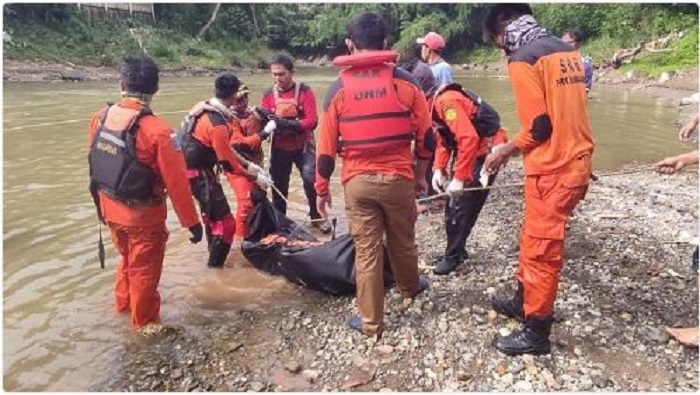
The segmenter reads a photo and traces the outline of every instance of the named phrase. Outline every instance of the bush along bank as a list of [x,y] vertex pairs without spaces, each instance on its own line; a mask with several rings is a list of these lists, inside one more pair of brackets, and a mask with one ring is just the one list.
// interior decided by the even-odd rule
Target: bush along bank
[[68,26],[51,27],[42,25],[15,24],[5,27],[3,47],[5,59],[13,61],[59,63],[91,67],[117,67],[122,55],[131,52],[143,52],[154,58],[163,69],[215,68],[241,67],[250,68],[265,66],[265,62],[273,53],[262,42],[242,42],[233,38],[228,40],[206,41],[184,35],[167,28],[156,27],[136,20],[112,20],[92,27],[76,22],[72,27]]

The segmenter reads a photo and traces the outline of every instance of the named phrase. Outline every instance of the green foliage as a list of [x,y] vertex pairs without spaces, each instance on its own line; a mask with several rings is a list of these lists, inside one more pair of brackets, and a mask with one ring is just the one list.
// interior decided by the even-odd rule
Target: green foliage
[[476,63],[481,64],[495,62],[503,58],[503,52],[500,50],[492,47],[480,46],[472,50],[463,50],[456,53],[452,58],[455,64],[468,63]]
[[623,71],[633,70],[647,75],[651,77],[657,77],[664,72],[669,72],[681,69],[698,67],[698,30],[695,28],[690,30],[689,34],[685,36],[670,47],[671,53],[654,53],[644,54],[630,64],[622,67]]
[[[448,43],[443,56],[454,62],[486,62],[501,59],[500,51],[482,45],[481,26],[488,4],[451,3],[223,3],[214,22],[200,41],[195,38],[211,17],[215,3],[154,3],[157,23],[151,24],[128,18],[107,18],[89,21],[75,4],[27,4],[11,3],[3,7],[5,27],[4,53],[8,59],[41,59],[57,61],[64,60],[89,64],[115,65],[123,53],[142,50],[138,42],[139,38],[144,49],[165,66],[202,66],[215,67],[264,65],[273,51],[286,51],[296,56],[309,57],[334,56],[345,52],[346,24],[358,12],[371,11],[379,13],[387,23],[389,44],[400,52],[410,51],[417,38],[432,30],[441,33]],[[580,28],[588,36],[581,51],[597,60],[608,59],[618,48],[628,48],[675,31],[693,29],[694,33],[683,39],[671,54],[650,55],[639,60],[649,67],[669,67],[674,64],[690,65],[693,52],[697,55],[697,4],[593,4],[554,4],[538,3],[533,6],[537,20],[553,34],[560,35],[566,28]]]

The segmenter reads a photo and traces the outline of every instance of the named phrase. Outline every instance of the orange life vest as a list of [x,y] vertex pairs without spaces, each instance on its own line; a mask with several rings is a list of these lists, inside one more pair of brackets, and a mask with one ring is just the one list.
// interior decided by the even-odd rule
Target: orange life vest
[[411,119],[411,111],[398,100],[393,74],[396,67],[388,62],[395,62],[398,54],[393,51],[374,51],[360,54],[337,57],[333,62],[336,66],[349,68],[341,72],[340,78],[342,82],[344,103],[338,118],[339,127],[341,156],[347,157],[360,156],[371,156],[381,153],[392,152],[410,148],[414,135]]
[[[243,117],[236,114],[236,118],[242,130],[245,137],[249,137],[260,132],[263,128],[262,121],[253,109],[248,109]],[[259,165],[263,162],[263,151],[262,146],[254,148],[241,144],[234,146],[234,147],[244,158]]]
[[273,87],[273,91],[275,107],[275,115],[281,118],[290,119],[296,119],[300,115],[301,111],[299,104],[299,98],[301,83],[295,83],[294,92],[294,96],[290,98],[280,98],[279,91],[276,86]]

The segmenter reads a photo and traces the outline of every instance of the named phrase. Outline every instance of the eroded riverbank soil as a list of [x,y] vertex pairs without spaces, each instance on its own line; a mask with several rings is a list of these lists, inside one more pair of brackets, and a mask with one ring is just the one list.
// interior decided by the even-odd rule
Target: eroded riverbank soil
[[[362,391],[495,391],[696,391],[698,387],[698,350],[685,348],[667,335],[663,327],[698,325],[698,280],[690,268],[693,239],[697,236],[698,177],[695,169],[671,177],[642,172],[604,177],[591,186],[586,200],[575,211],[566,242],[566,261],[556,307],[552,355],[508,357],[494,350],[490,343],[497,331],[518,328],[517,322],[495,314],[488,303],[494,294],[510,294],[517,265],[518,235],[523,206],[521,188],[494,189],[467,245],[471,258],[449,277],[437,277],[430,272],[431,256],[445,248],[441,213],[422,214],[417,225],[421,270],[431,279],[431,290],[419,296],[411,306],[404,306],[396,290],[389,291],[386,298],[387,332],[377,343],[345,327],[344,320],[355,312],[353,297],[334,298],[299,289],[307,305],[267,312],[240,311],[235,320],[192,328],[180,327],[133,343],[121,358],[121,373],[94,386],[95,391],[331,391],[355,388]],[[511,163],[496,182],[503,185],[522,181],[520,163]]]

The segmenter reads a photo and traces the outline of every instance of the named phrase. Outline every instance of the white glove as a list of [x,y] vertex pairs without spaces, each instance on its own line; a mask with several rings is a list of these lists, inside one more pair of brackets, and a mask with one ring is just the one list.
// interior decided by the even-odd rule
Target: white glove
[[253,177],[257,177],[260,174],[264,174],[264,169],[259,166],[251,162],[249,162],[248,166],[245,170],[246,173]]
[[432,186],[435,191],[444,191],[444,186],[446,182],[445,176],[442,171],[443,170],[437,169],[439,170],[434,170],[432,177]]
[[447,188],[447,192],[452,195],[453,194],[458,191],[460,191],[464,189],[464,181],[453,178],[450,182]]
[[486,172],[486,171],[485,167],[482,167],[480,171],[479,177],[479,181],[482,186],[483,187],[487,187],[489,182],[489,176]]
[[264,190],[267,190],[273,183],[271,177],[263,172],[260,172],[256,177],[255,181],[258,186]]
[[276,130],[277,126],[276,122],[273,120],[271,120],[265,125],[264,130],[264,131],[271,134],[272,132]]

